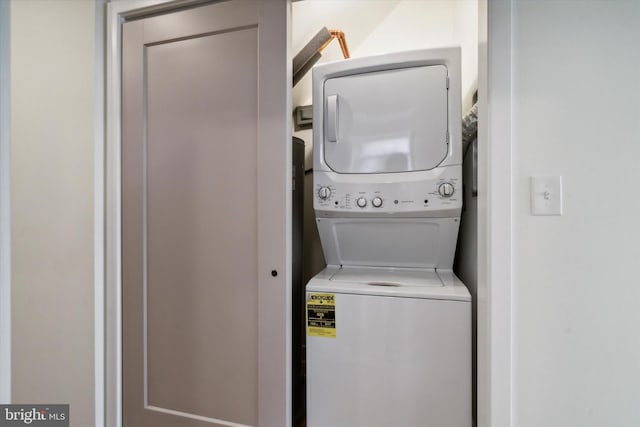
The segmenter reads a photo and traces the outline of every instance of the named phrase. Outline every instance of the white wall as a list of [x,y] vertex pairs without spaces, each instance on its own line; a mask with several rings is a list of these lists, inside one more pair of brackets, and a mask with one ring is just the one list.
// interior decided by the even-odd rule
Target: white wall
[[[633,0],[604,1],[567,0],[563,1],[515,1],[513,12],[513,241],[513,425],[519,427],[631,427],[640,425],[639,385],[640,381],[640,282],[637,269],[640,258],[640,215],[640,43],[640,2]],[[563,175],[565,215],[557,217],[534,217],[529,214],[529,177],[536,175]]]
[[23,403],[70,403],[71,426],[86,427],[94,424],[93,209],[93,182],[95,75],[95,5],[93,1],[77,0],[14,0],[11,4],[11,155],[12,347],[12,401]]

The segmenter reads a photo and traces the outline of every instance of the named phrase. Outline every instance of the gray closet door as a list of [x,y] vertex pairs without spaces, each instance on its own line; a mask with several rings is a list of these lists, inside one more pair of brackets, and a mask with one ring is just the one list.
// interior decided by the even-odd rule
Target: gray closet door
[[[268,389],[283,395],[276,403],[286,412],[286,365],[287,317],[278,317],[273,325],[261,325],[260,309],[266,304],[286,314],[287,276],[286,232],[273,240],[273,229],[286,228],[287,167],[285,149],[277,148],[283,161],[258,165],[262,153],[259,118],[268,111],[258,103],[262,85],[281,85],[279,76],[272,81],[258,70],[265,56],[259,55],[261,35],[259,2],[239,0],[222,2],[129,21],[123,24],[122,114],[123,274],[123,423],[125,427],[240,426],[270,425],[268,415],[260,415],[259,398]],[[262,190],[282,201],[281,217],[277,217],[279,206],[267,217],[257,214],[270,205],[258,199]],[[274,253],[269,260],[260,258],[261,245],[271,243]],[[284,366],[282,377],[260,375],[260,369],[279,369]],[[261,179],[271,186],[264,190]],[[282,273],[273,277],[272,270]]]

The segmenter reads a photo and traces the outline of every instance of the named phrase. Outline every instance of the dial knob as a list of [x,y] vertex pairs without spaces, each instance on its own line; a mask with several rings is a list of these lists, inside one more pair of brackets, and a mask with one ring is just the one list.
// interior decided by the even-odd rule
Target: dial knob
[[318,197],[323,200],[324,200],[328,199],[331,195],[331,191],[329,187],[323,186],[318,190]]
[[455,190],[453,185],[452,184],[448,182],[443,182],[445,183],[440,184],[438,188],[438,193],[443,197],[451,197],[453,194]]
[[357,207],[364,208],[367,204],[367,199],[363,197],[361,197],[356,200]]
[[378,198],[377,196],[372,199],[372,205],[376,208],[382,207],[383,201],[379,196]]

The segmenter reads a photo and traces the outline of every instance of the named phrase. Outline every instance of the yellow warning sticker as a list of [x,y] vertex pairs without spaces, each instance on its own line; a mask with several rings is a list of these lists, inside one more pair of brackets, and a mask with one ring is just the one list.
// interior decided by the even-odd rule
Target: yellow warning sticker
[[335,294],[323,293],[309,293],[306,304],[307,312],[307,336],[334,338],[336,337],[336,325]]

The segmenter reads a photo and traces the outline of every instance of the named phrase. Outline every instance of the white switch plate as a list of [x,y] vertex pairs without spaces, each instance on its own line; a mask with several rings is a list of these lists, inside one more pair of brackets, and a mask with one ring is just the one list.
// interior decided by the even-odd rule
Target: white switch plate
[[562,182],[562,176],[549,176],[545,177],[531,177],[531,215],[563,215],[563,209]]

